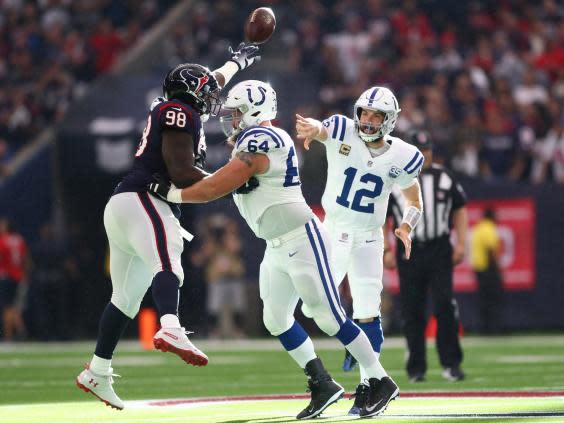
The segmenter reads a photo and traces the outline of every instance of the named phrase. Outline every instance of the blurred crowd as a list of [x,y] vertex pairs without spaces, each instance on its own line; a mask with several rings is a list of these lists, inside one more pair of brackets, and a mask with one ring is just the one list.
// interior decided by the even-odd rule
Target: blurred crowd
[[101,0],[73,1],[69,0],[5,0],[0,3],[0,178],[6,174],[6,163],[21,146],[30,141],[44,128],[61,120],[73,98],[80,96],[93,79],[109,71],[120,54],[132,46],[149,27],[161,17],[163,13],[174,1],[164,0],[121,1]]
[[541,183],[549,181],[564,182],[564,5],[558,0],[471,0],[460,2],[445,0],[341,0],[245,1],[246,8],[224,0],[213,3],[198,2],[187,26],[176,27],[169,41],[168,57],[174,62],[205,57],[223,49],[226,42],[235,43],[242,37],[239,24],[253,7],[268,5],[274,8],[278,21],[277,36],[262,50],[266,60],[274,60],[288,76],[307,73],[314,79],[318,96],[299,108],[309,116],[324,117],[334,113],[350,114],[355,100],[369,86],[380,84],[390,87],[397,95],[402,109],[395,133],[401,135],[414,128],[425,128],[431,133],[436,145],[436,157],[463,175],[491,180],[505,180]]
[[309,1],[297,28],[291,56],[295,71],[309,66],[320,75],[319,104],[322,115],[349,109],[356,97],[369,86],[379,84],[390,86],[397,95],[402,109],[397,126],[400,135],[414,128],[424,128],[430,132],[436,146],[435,156],[450,164],[457,172],[476,177],[540,183],[552,179],[564,184],[564,112],[564,8],[554,0],[531,1],[479,1],[457,2],[455,6],[445,1],[430,2],[410,0],[398,2],[372,0],[364,2],[339,1],[331,8],[321,6],[326,2]]
[[[224,59],[226,45],[239,43],[242,34],[241,25],[252,8],[268,5],[274,8],[278,21],[276,36],[263,50],[265,60],[279,65],[281,73],[291,79],[293,73],[312,77],[318,95],[299,109],[312,116],[323,117],[336,112],[350,114],[355,98],[370,85],[380,84],[388,86],[397,94],[402,109],[395,133],[400,136],[413,128],[426,128],[435,139],[436,156],[461,174],[491,180],[502,180],[564,183],[564,5],[559,0],[472,0],[461,2],[442,0],[322,0],[218,1],[213,3],[195,0],[185,24],[173,27],[164,49],[169,65],[197,60],[207,63],[220,56]],[[47,125],[61,120],[73,98],[80,95],[90,81],[111,69],[119,55],[133,45],[144,31],[153,24],[174,1],[145,0],[141,2],[100,0],[73,2],[68,0],[2,1],[0,12],[0,176],[6,172],[4,165],[16,150]]]

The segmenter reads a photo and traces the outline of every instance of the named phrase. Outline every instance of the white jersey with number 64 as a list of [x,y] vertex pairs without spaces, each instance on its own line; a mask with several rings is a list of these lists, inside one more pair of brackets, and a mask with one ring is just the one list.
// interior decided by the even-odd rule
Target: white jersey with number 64
[[255,176],[259,181],[259,186],[248,194],[233,194],[234,201],[242,216],[256,235],[262,239],[263,230],[260,225],[260,218],[268,208],[275,205],[293,203],[306,203],[301,190],[297,159],[293,139],[282,129],[271,126],[255,126],[245,129],[238,137],[231,156],[235,156],[239,152],[248,152],[268,155],[269,161],[269,167],[266,172]]

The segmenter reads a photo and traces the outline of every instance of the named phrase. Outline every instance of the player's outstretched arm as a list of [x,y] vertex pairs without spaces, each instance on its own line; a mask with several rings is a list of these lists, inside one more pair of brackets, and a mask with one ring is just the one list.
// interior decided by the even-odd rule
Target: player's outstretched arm
[[327,140],[328,134],[326,130],[323,126],[321,122],[315,119],[311,118],[305,118],[298,114],[296,114],[296,126],[297,138],[304,142],[304,148],[309,151],[309,145],[313,140],[317,140],[323,142]]
[[405,200],[405,207],[402,221],[399,227],[395,229],[394,234],[404,243],[406,260],[410,258],[411,248],[411,232],[415,227],[419,221],[421,216],[423,206],[419,182],[415,179],[414,183],[410,186],[401,190]]
[[170,202],[179,203],[205,203],[223,197],[238,188],[254,175],[263,173],[268,170],[269,164],[269,160],[267,156],[263,154],[256,154],[245,152],[238,152],[234,158],[230,160],[227,164],[212,174],[206,177],[197,183],[187,188],[179,189],[168,186],[163,187],[162,183],[156,182],[149,185],[149,191],[160,196]]
[[236,72],[247,68],[256,62],[260,61],[261,57],[259,53],[259,48],[255,45],[248,45],[243,42],[239,44],[235,52],[230,46],[228,50],[230,57],[224,65],[213,72],[220,86],[224,87],[230,80],[234,76]]

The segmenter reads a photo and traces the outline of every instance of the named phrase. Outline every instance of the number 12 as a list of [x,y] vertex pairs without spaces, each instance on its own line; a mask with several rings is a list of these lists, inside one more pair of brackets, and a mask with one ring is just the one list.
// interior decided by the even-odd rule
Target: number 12
[[342,191],[336,199],[337,204],[355,211],[366,213],[374,213],[374,204],[370,203],[365,205],[361,204],[363,198],[372,199],[377,197],[381,194],[384,183],[381,177],[370,173],[366,173],[360,177],[360,182],[365,183],[373,183],[374,185],[372,189],[361,189],[356,192],[353,198],[352,205],[348,199],[351,189],[357,173],[358,169],[349,166],[344,172],[346,177]]

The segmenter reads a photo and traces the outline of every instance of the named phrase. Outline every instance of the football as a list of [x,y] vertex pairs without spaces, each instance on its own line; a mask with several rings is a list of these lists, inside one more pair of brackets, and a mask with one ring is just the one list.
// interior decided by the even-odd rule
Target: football
[[245,23],[244,30],[246,41],[255,44],[261,44],[267,41],[271,37],[274,32],[276,24],[275,16],[271,8],[261,7],[256,9],[250,14]]

